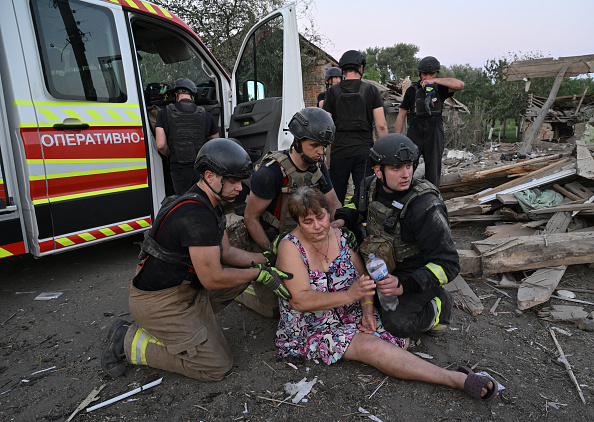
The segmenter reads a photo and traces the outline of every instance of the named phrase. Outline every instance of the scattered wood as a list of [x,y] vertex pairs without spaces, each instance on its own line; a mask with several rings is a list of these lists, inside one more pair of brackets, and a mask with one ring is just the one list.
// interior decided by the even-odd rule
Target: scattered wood
[[497,315],[496,310],[501,300],[501,298],[498,298],[495,303],[490,310],[489,313],[493,315]]
[[594,160],[591,154],[586,146],[585,142],[580,140],[581,141],[576,141],[577,170],[577,175],[594,181]]
[[483,273],[490,274],[535,269],[552,266],[594,263],[594,249],[592,245],[594,241],[594,232],[585,233],[558,233],[518,237],[505,239],[488,239],[472,242],[473,249],[481,256],[481,266]]
[[551,321],[576,321],[582,318],[588,318],[588,313],[584,311],[583,307],[567,305],[561,305],[553,304],[550,308],[542,309],[538,314],[538,316],[546,320]]
[[557,340],[553,330],[549,328],[550,333],[553,339],[559,353],[561,361],[565,367],[570,378],[574,384],[577,390],[583,404],[586,404],[586,402],[580,386],[567,359],[563,350],[561,346]]
[[517,198],[514,194],[508,193],[506,194],[496,194],[496,199],[502,203],[504,205],[517,205],[519,202]]
[[517,301],[517,305],[518,309],[523,310],[528,309],[541,303],[548,301],[551,295],[557,287],[566,270],[566,265],[554,268],[539,269],[530,276],[526,278],[521,286],[518,290]]
[[459,275],[445,286],[445,289],[449,291],[452,295],[456,306],[467,312],[473,316],[475,316],[484,311],[484,307],[480,300],[462,277]]
[[481,262],[480,256],[476,251],[472,250],[458,250],[460,269],[460,274],[478,274],[482,273]]
[[485,235],[489,236],[488,239],[497,239],[513,237],[534,235],[535,231],[533,228],[526,228],[523,223],[516,223],[514,224],[504,224],[493,226],[488,226],[485,231]]

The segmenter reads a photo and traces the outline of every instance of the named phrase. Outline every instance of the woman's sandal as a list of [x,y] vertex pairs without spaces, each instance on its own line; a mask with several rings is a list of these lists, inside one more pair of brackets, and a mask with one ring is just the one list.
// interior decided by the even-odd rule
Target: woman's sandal
[[[497,395],[499,386],[497,382],[492,377],[477,374],[471,371],[468,367],[461,366],[456,370],[467,375],[464,385],[464,391],[472,397],[484,401],[490,401]],[[481,392],[484,387],[488,390],[486,394],[481,397]],[[493,389],[488,389],[487,386],[489,382],[493,383]]]

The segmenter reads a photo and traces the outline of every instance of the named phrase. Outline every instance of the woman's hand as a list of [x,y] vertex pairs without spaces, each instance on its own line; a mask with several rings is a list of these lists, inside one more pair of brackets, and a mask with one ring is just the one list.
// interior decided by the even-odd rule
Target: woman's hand
[[403,288],[399,281],[397,277],[391,274],[390,273],[387,277],[382,280],[377,281],[377,287],[380,293],[385,296],[399,296],[403,294]]
[[357,327],[364,333],[373,334],[377,329],[377,321],[373,313],[373,306],[370,306],[371,310],[366,310],[364,306],[364,308],[361,322]]
[[351,298],[352,302],[358,301],[366,296],[374,296],[375,292],[376,285],[373,279],[372,279],[367,275],[362,275],[359,279],[355,281],[347,291],[348,296]]

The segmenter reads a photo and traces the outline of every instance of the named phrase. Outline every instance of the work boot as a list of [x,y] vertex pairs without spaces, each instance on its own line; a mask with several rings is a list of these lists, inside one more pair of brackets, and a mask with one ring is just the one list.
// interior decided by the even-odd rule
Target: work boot
[[[442,288],[438,296],[440,300],[441,304],[439,315],[436,315],[435,320],[439,319],[439,322],[423,333],[431,337],[439,337],[447,333],[450,322],[452,311],[454,301],[450,293]],[[436,312],[438,313],[436,299],[432,300]]]
[[122,375],[125,373],[127,362],[124,350],[124,340],[130,323],[124,320],[118,319],[111,327],[108,336],[108,341],[101,358],[101,367],[107,374],[114,378]]

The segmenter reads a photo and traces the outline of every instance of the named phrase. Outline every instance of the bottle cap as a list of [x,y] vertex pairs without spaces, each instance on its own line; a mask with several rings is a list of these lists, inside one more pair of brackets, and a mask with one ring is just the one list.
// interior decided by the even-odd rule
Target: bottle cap
[[372,260],[375,258],[375,254],[372,253],[368,255],[368,257],[371,261]]

